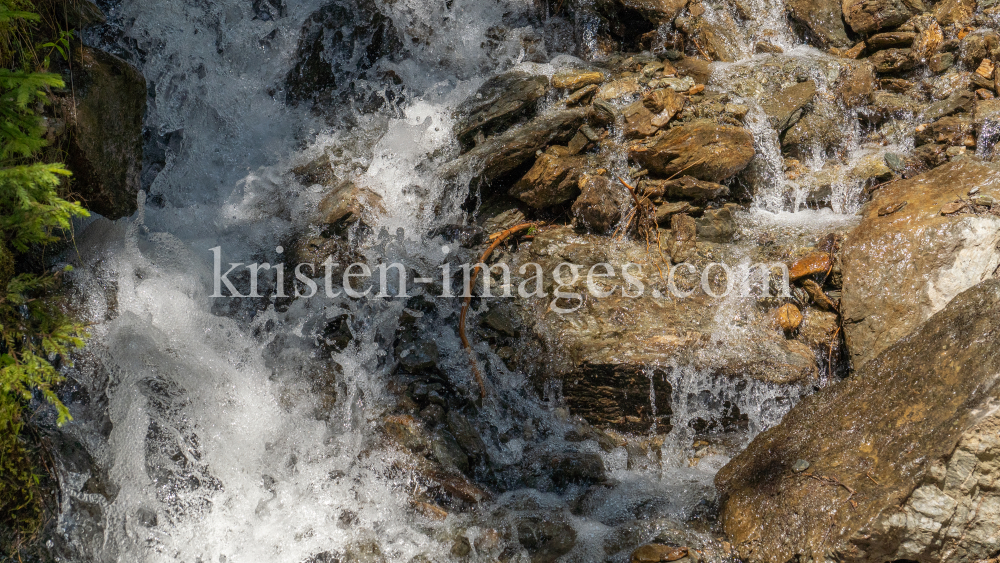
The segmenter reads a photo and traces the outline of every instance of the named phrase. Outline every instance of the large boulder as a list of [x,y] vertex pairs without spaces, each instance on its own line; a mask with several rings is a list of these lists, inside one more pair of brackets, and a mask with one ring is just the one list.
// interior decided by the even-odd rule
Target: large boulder
[[815,46],[826,49],[833,47],[846,47],[851,45],[844,26],[842,9],[840,0],[789,0],[784,4],[792,22],[803,28],[803,34]]
[[720,125],[710,121],[695,121],[674,127],[645,140],[629,145],[629,156],[656,176],[670,177],[680,173],[711,182],[719,182],[731,177],[745,168],[755,154],[753,135],[747,129],[726,125]]
[[805,399],[790,411],[779,425],[763,433],[717,474],[716,483],[721,495],[721,522],[742,557],[749,562],[783,563],[794,560],[882,563],[899,560],[955,563],[989,559],[1000,550],[996,524],[1000,519],[1000,411],[1000,351],[995,344],[1000,328],[1000,280],[989,280],[959,295],[947,307],[852,376]]
[[[854,367],[860,368],[898,340],[912,331],[963,291],[994,275],[1000,263],[1000,217],[987,213],[942,215],[941,210],[946,204],[967,198],[971,189],[978,188],[980,194],[1000,199],[1000,166],[964,158],[947,164],[914,178],[889,184],[876,191],[859,225],[849,236],[842,249],[843,295],[841,309],[846,340]],[[905,206],[889,215],[885,212],[905,202]]]
[[[784,393],[816,378],[818,354],[804,340],[786,337],[773,323],[770,309],[755,299],[714,298],[701,290],[701,276],[710,261],[738,265],[745,257],[734,246],[693,240],[685,250],[688,263],[677,266],[673,278],[678,294],[672,294],[668,280],[670,256],[661,261],[656,247],[671,251],[669,231],[661,231],[661,241],[620,241],[609,247],[606,237],[577,233],[569,227],[540,228],[531,242],[523,244],[509,260],[515,290],[523,280],[531,291],[530,266],[525,281],[516,274],[524,263],[540,264],[545,277],[543,285],[549,298],[504,299],[493,308],[520,328],[516,332],[521,335],[510,362],[532,376],[541,388],[549,380],[558,380],[571,411],[587,418],[592,424],[642,432],[656,422],[662,429],[669,420],[671,388],[665,375],[673,364],[702,370],[705,377],[725,377],[783,387]],[[711,289],[721,295],[725,284],[718,285],[722,270],[717,266],[710,271]],[[587,273],[600,262],[612,265],[611,275],[602,267],[595,268],[594,288],[588,287]],[[579,266],[579,277],[574,282],[566,267],[556,273],[559,264],[565,262]],[[622,267],[628,262],[643,265],[623,272]],[[603,298],[595,292],[613,292]],[[627,281],[626,274],[643,286]],[[739,316],[738,327],[730,321]],[[691,221],[691,236],[697,226]],[[780,272],[771,279],[780,282]],[[821,355],[826,362],[825,343]]]
[[[146,81],[139,71],[124,61],[106,52],[83,46],[75,51],[72,81],[75,91],[58,95],[55,101],[61,116],[66,120],[69,140],[64,159],[73,174],[72,189],[87,208],[110,219],[131,216],[136,210],[143,156],[142,126],[146,108]],[[72,83],[67,75],[66,84]]]

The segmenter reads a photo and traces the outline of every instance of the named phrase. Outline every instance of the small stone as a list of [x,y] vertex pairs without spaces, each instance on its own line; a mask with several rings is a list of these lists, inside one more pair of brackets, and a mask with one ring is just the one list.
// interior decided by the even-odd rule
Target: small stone
[[906,200],[901,202],[896,202],[888,204],[882,207],[878,211],[878,215],[879,217],[890,215],[900,210],[906,206],[908,202]]
[[796,473],[801,473],[805,471],[810,467],[810,463],[807,461],[799,459],[794,463],[792,467],[792,471]]
[[984,58],[975,72],[982,77],[987,79],[991,79],[993,75],[994,71],[994,64],[990,59],[986,58],[985,60]]
[[684,213],[690,210],[691,206],[689,202],[668,202],[657,207],[655,214],[656,223],[662,226],[669,227],[670,223],[670,218],[674,215],[680,213]]
[[605,75],[601,72],[597,71],[566,71],[553,74],[551,81],[552,86],[556,88],[569,89],[575,90],[590,85],[595,85],[603,83],[605,79]]
[[597,91],[598,86],[592,84],[579,89],[569,96],[565,101],[566,107],[573,107],[583,103]]
[[677,92],[686,92],[691,90],[695,85],[695,79],[689,76],[686,76],[682,78],[663,78],[658,81],[658,87],[663,88],[670,88]]
[[685,557],[688,555],[688,548],[684,547],[675,547],[662,544],[646,544],[636,549],[631,556],[631,563],[655,563],[676,561]]
[[780,307],[776,313],[779,326],[787,333],[793,332],[800,326],[803,320],[803,316],[796,305],[789,303]]
[[810,279],[807,279],[802,282],[802,286],[816,305],[822,309],[829,311],[836,311],[836,305],[823,291],[820,285],[816,282]]
[[782,48],[769,42],[759,41],[754,46],[754,52],[759,54],[762,53],[780,54],[784,52]]
[[955,58],[953,53],[946,52],[944,53],[939,53],[931,57],[928,62],[928,68],[935,73],[941,73],[950,68],[954,65]]
[[618,79],[604,84],[596,92],[596,97],[601,100],[610,100],[638,93],[641,87],[637,78],[632,77]]
[[971,203],[974,205],[992,208],[995,203],[995,201],[993,197],[986,195],[977,195],[970,199]]
[[673,49],[666,49],[657,53],[660,58],[672,61],[680,60],[683,56],[681,52]]
[[828,272],[832,266],[831,256],[825,252],[814,252],[803,257],[795,261],[789,268],[789,276],[792,281],[808,276]]
[[951,202],[942,206],[941,211],[941,215],[948,215],[957,213],[963,210],[968,206],[963,202]]
[[663,63],[659,62],[650,63],[643,67],[642,71],[642,75],[648,78],[652,78],[658,73],[663,71],[664,67]]
[[977,97],[981,100],[989,100],[995,97],[992,91],[984,88],[981,88],[976,90]]
[[903,158],[898,154],[886,152],[884,155],[885,164],[894,172],[897,173],[901,172],[905,167],[905,162]]
[[696,85],[689,89],[688,94],[691,95],[699,94],[705,90],[705,86],[702,84],[696,84]]
[[843,57],[851,59],[857,59],[862,53],[866,47],[866,43],[863,41],[858,43],[843,53]]

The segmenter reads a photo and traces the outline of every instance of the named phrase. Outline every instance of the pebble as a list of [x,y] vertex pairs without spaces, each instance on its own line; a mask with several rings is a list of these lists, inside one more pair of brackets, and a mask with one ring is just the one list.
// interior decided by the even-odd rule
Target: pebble
[[956,213],[961,211],[966,208],[966,204],[963,202],[952,202],[942,206],[941,211],[941,215],[948,215]]
[[790,303],[784,305],[777,310],[778,323],[785,332],[792,332],[800,326],[803,320],[803,317],[797,306]]
[[794,463],[792,467],[792,471],[796,473],[801,473],[807,470],[810,466],[810,462],[800,459]]

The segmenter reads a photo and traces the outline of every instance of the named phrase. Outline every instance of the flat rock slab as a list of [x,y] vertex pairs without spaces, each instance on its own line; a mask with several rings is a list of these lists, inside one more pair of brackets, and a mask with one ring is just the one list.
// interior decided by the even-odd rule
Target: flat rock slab
[[643,141],[629,145],[629,156],[657,176],[669,178],[681,173],[703,180],[716,183],[731,177],[747,166],[755,153],[752,134],[744,128],[718,124],[708,121],[698,121],[679,125]]
[[[1000,371],[1000,280],[989,280],[963,293],[916,331],[881,354],[852,377],[809,396],[790,411],[779,425],[764,432],[717,474],[716,484],[721,494],[721,522],[745,561],[779,563],[798,560],[880,563],[900,559],[924,561],[972,561],[994,555],[1000,547],[1000,535],[995,534],[1000,502],[995,484],[1000,475],[996,457],[1000,450],[997,438]],[[792,470],[798,459],[809,462],[808,470],[797,473]]]
[[[994,275],[1000,263],[1000,217],[990,214],[941,216],[940,209],[947,204],[966,197],[971,189],[978,187],[981,194],[1000,199],[1000,166],[970,159],[945,164],[914,178],[889,184],[877,190],[866,208],[862,222],[848,237],[842,249],[843,293],[842,307],[845,335],[853,364],[859,368],[941,309],[957,294]],[[904,202],[905,206],[891,214],[880,216],[879,210],[897,206]]]

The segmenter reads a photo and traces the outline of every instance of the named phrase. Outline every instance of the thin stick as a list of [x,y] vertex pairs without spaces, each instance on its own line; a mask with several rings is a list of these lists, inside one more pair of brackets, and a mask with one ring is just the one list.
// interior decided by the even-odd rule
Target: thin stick
[[478,264],[484,264],[495,249],[510,236],[524,230],[539,226],[540,222],[530,222],[517,225],[501,232],[498,236],[490,236],[493,242],[481,256],[470,277],[469,285],[465,289],[465,295],[460,317],[459,332],[463,347],[469,351],[472,370],[475,378],[480,387],[482,398],[486,397],[486,388],[484,380],[478,367],[472,347],[466,333],[466,317],[471,303],[472,291],[481,268]]

